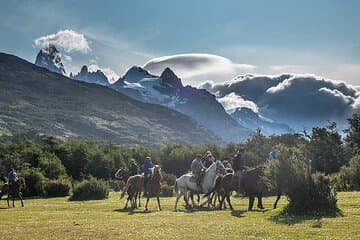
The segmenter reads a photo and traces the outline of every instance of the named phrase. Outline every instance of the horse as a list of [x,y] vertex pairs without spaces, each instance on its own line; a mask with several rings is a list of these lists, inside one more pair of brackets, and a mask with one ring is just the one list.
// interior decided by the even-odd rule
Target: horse
[[249,202],[248,209],[250,211],[252,210],[255,198],[256,197],[258,198],[258,202],[257,207],[260,209],[264,209],[263,205],[262,204],[262,195],[266,187],[264,183],[261,179],[261,175],[264,167],[262,166],[258,166],[258,167],[250,169],[245,170],[243,174],[242,181],[242,186],[246,194],[249,198]]
[[13,182],[14,183],[10,185],[6,184],[3,186],[0,192],[0,201],[2,197],[2,196],[6,194],[8,195],[7,200],[8,207],[10,208],[10,204],[9,201],[11,195],[13,202],[12,206],[15,207],[15,203],[14,205],[16,195],[20,199],[22,207],[24,207],[24,205],[22,195],[22,190],[26,188],[26,185],[25,180],[23,177],[19,177],[17,181]]
[[[220,160],[212,163],[208,169],[206,169],[200,185],[202,189],[198,189],[198,186],[192,174],[188,173],[183,175],[176,179],[174,189],[176,195],[176,199],[174,207],[174,211],[178,210],[177,209],[177,204],[181,196],[184,196],[184,200],[187,206],[188,204],[188,193],[189,191],[193,192],[200,193],[210,194],[213,190],[215,186],[216,180],[217,175],[224,172],[224,167]],[[208,206],[210,206],[210,199],[208,196]],[[193,198],[192,197],[192,201],[193,207],[195,204]]]
[[128,196],[125,207],[124,208],[126,209],[129,201],[131,202],[131,206],[133,209],[137,208],[137,197],[139,202],[139,208],[141,205],[140,200],[143,187],[144,177],[142,174],[136,174],[138,175],[130,176],[128,179],[120,197],[121,200],[125,195],[127,192]]
[[152,172],[151,177],[147,183],[144,189],[144,196],[145,194],[147,198],[145,206],[145,211],[149,210],[148,209],[148,202],[149,204],[150,197],[156,197],[157,199],[158,206],[158,210],[161,211],[160,199],[159,199],[162,175],[161,173],[161,169],[159,165],[155,165],[151,170]]
[[[139,205],[138,206],[141,207],[141,200],[140,202],[141,196],[141,190],[139,191],[133,191],[133,189],[129,188],[128,188],[126,192],[124,189],[123,193],[127,192],[128,193],[128,197],[124,208],[126,209],[128,205],[129,201],[135,200],[133,204],[132,202],[132,207],[138,208],[137,207],[137,197],[139,199],[138,201]],[[130,176],[130,173],[124,169],[121,168],[117,170],[117,171],[115,174],[115,178],[116,178],[122,181],[126,184]],[[132,196],[136,194],[136,195],[133,200]],[[123,196],[122,194],[122,196],[121,199]]]
[[235,190],[233,183],[233,178],[234,174],[232,173],[227,173],[227,174],[223,176],[220,180],[219,186],[220,190],[219,189],[220,201],[220,210],[226,207],[225,203],[225,199],[228,204],[230,208],[230,210],[233,210],[233,207],[231,203],[230,197],[232,193],[233,190]]

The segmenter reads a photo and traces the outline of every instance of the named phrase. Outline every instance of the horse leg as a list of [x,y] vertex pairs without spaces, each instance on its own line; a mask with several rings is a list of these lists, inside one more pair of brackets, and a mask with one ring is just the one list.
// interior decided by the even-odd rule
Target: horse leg
[[22,199],[22,194],[20,191],[18,195],[19,196],[21,203],[22,207],[24,207],[23,198]]
[[141,207],[141,192],[142,191],[138,192],[138,207]]
[[178,193],[177,191],[176,196],[176,198],[174,207],[174,211],[177,211],[177,207],[178,201],[183,194],[181,193],[183,192]]
[[148,194],[147,197],[147,201],[146,199],[145,209],[144,207],[145,211],[148,211],[148,203],[150,198]]
[[248,211],[251,211],[253,207],[254,201],[255,198],[254,198],[253,194],[249,194],[249,202]]
[[277,195],[277,198],[273,206],[274,209],[278,208],[277,207],[278,202],[281,197],[281,193],[282,194],[280,191]]
[[263,205],[262,204],[262,194],[259,194],[258,197],[258,202],[257,207],[260,209],[264,209]]
[[13,194],[12,197],[13,204],[13,208],[15,208],[15,194]]
[[159,196],[157,196],[158,208],[159,211],[163,210],[161,208]]
[[226,196],[226,200],[230,208],[230,210],[234,210],[233,209],[230,198],[230,194],[227,194]]
[[9,199],[10,198],[10,194],[8,194],[7,200],[8,208],[10,208]]

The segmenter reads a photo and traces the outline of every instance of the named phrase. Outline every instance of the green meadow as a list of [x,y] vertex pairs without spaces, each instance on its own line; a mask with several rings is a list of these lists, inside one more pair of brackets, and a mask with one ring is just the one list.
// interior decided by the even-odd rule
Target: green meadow
[[274,201],[274,197],[266,197],[264,201],[265,211],[247,211],[247,199],[232,198],[235,210],[203,210],[187,211],[181,204],[177,213],[173,211],[174,198],[161,198],[163,211],[157,211],[156,199],[150,200],[148,213],[141,208],[135,211],[123,210],[124,199],[119,200],[119,193],[111,192],[108,199],[93,201],[68,201],[68,198],[41,198],[25,199],[25,208],[20,208],[20,202],[16,201],[16,208],[8,209],[4,199],[0,201],[0,239],[360,239],[360,192],[342,192],[338,194],[338,206],[342,211],[342,215],[322,217],[310,216],[297,217],[284,215],[280,213],[288,201],[283,197],[279,203],[279,208],[274,211],[271,207]]

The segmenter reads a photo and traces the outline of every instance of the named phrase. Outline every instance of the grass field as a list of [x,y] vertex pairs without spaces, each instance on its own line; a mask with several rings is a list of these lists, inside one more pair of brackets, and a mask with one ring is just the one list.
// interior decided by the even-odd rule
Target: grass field
[[270,209],[275,198],[269,197],[264,200],[265,211],[257,211],[247,212],[247,199],[233,198],[235,211],[208,211],[204,210],[191,212],[185,211],[181,204],[177,213],[172,211],[174,198],[161,198],[163,211],[157,211],[156,199],[150,200],[149,211],[144,213],[142,209],[132,212],[122,210],[124,200],[119,201],[119,193],[111,192],[108,200],[76,202],[71,202],[64,198],[36,199],[25,199],[25,208],[20,208],[20,203],[16,201],[17,207],[13,209],[7,209],[5,200],[0,201],[0,239],[360,239],[360,192],[339,193],[338,205],[343,212],[343,216],[318,218],[310,217],[279,217],[279,213],[286,203],[284,197],[279,203],[279,209],[275,210]]

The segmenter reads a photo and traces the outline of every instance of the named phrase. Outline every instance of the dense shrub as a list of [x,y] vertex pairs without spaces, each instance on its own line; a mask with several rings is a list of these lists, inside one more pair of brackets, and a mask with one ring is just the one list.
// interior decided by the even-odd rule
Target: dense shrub
[[175,183],[176,178],[177,178],[174,174],[163,172],[162,175],[162,182],[168,185],[169,185],[173,186]]
[[43,183],[45,182],[46,178],[38,168],[26,168],[22,170],[21,171],[19,175],[20,176],[25,178],[26,186],[25,190],[23,192],[25,196],[41,196],[44,194],[43,189]]
[[109,187],[108,183],[103,180],[100,180],[93,177],[91,177],[87,180],[84,180],[74,186],[73,193],[71,200],[98,200],[107,198],[109,193]]
[[288,196],[289,202],[287,207],[287,211],[297,214],[302,213],[317,212],[325,212],[332,211],[337,209],[336,202],[336,192],[334,188],[331,184],[330,179],[324,175],[319,173],[315,174],[311,174],[310,167],[310,163],[299,148],[289,148],[282,146],[278,146],[278,153],[277,158],[268,165],[265,171],[266,179],[268,184],[271,188],[282,192]]
[[336,184],[338,190],[346,190],[344,191],[353,190],[360,190],[360,155],[356,155],[350,159],[348,166],[343,166],[340,171],[339,173],[338,173],[334,176]]
[[59,197],[68,196],[71,188],[71,183],[69,180],[65,179],[60,179],[56,180],[51,180],[44,183],[44,192],[45,196],[52,197]]
[[125,184],[124,182],[116,179],[112,180],[111,180],[107,183],[109,183],[111,189],[117,192],[121,191],[123,188]]
[[66,175],[66,170],[64,166],[58,157],[54,154],[47,154],[42,156],[41,156],[39,160],[39,167],[42,171],[45,177],[49,178],[50,179],[57,179],[62,176]]
[[173,186],[168,186],[170,185],[163,184],[162,186],[161,184],[160,195],[162,197],[172,197],[173,195]]

